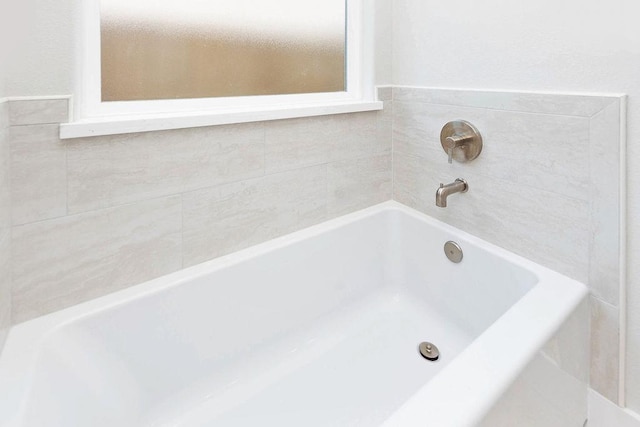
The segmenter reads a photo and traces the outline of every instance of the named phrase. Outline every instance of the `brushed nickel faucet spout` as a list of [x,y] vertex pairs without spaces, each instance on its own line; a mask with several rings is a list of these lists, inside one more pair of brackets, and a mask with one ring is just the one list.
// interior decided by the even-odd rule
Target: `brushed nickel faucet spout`
[[457,193],[464,193],[468,191],[469,187],[466,181],[463,179],[458,178],[452,183],[446,185],[441,183],[436,193],[436,206],[443,208],[447,207],[447,198],[451,195]]

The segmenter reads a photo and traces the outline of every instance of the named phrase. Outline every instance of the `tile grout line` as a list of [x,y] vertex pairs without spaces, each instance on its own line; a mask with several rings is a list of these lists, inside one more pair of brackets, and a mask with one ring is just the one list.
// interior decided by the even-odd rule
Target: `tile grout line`
[[236,180],[228,181],[191,189],[183,191],[170,193],[163,195],[152,197],[110,205],[93,209],[69,213],[65,215],[53,217],[31,222],[15,224],[16,227],[44,222],[46,221],[76,216],[84,214],[93,213],[125,206],[135,205],[134,204],[189,194],[196,192],[211,190],[217,187],[263,179],[289,173],[296,172],[328,165],[339,162],[350,161],[356,161],[385,155],[386,151],[379,152],[332,161],[303,165],[293,168],[270,173],[264,173],[260,175],[250,176]]
[[[311,169],[329,165],[331,162],[325,163],[303,166],[292,169],[265,175],[258,175],[245,178],[239,180],[220,183],[205,187],[153,197],[107,206],[89,210],[70,213],[69,214],[48,218],[26,223],[12,224],[11,228],[17,228],[44,223],[50,221],[60,220],[64,218],[72,218],[87,214],[97,213],[110,210],[132,206],[137,204],[173,198],[190,194],[201,191],[213,190],[218,187],[259,180],[294,172],[299,172],[307,169]],[[375,155],[362,158],[367,158],[385,154],[379,153]]]

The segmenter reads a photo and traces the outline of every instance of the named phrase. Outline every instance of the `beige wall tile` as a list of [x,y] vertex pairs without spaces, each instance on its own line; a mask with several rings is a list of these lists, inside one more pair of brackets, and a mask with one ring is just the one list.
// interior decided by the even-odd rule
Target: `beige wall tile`
[[64,123],[69,120],[69,99],[62,98],[60,99],[15,100],[9,101],[9,121],[12,126],[24,125]]
[[498,91],[472,90],[457,90],[413,87],[394,87],[393,92],[394,101],[404,101],[448,105],[454,107],[474,107],[498,110],[585,117],[591,117],[612,103],[618,102],[618,98],[614,96],[589,96]]
[[66,157],[64,144],[58,139],[58,125],[47,125],[15,126],[10,128],[11,172],[12,221],[14,225],[29,223],[64,216],[67,212],[67,186]]
[[311,167],[189,193],[183,195],[184,213],[184,265],[189,266],[286,234],[320,222],[327,218],[327,208],[326,193],[327,188],[326,165]]
[[479,129],[484,141],[482,154],[473,162],[462,164],[455,162],[449,169],[455,173],[476,173],[583,200],[590,200],[589,151],[589,120],[585,118],[558,116],[428,104],[395,102],[394,107],[394,150],[431,159],[441,163],[447,163],[447,155],[440,144],[440,131],[448,121],[463,119],[471,122]]
[[[394,198],[449,223],[588,284],[600,305],[592,314],[592,322],[601,326],[592,329],[591,344],[594,355],[591,366],[592,386],[612,400],[617,396],[619,348],[610,340],[618,341],[618,318],[613,312],[618,304],[620,284],[619,263],[620,146],[621,106],[625,99],[614,96],[583,96],[435,89],[393,88]],[[481,156],[472,163],[447,165],[446,156],[439,143],[440,129],[446,121],[460,118],[469,120],[479,128],[486,142]],[[440,182],[450,182],[459,177],[468,179],[470,193],[452,196],[449,209],[435,208],[435,192]]]
[[384,101],[384,109],[377,112],[377,137],[381,147],[385,150],[392,150],[393,144],[393,137],[394,103],[391,101]]
[[264,171],[264,125],[260,123],[223,126],[84,139],[68,142],[69,213],[76,213],[175,194],[263,175]]
[[385,103],[385,110],[377,112],[371,112],[314,117],[303,119],[285,120],[273,122],[266,124],[266,173],[271,174],[308,166],[324,164],[331,161],[351,159],[384,152],[390,150],[390,135],[392,123],[390,103]]
[[339,161],[328,164],[328,211],[330,216],[342,215],[386,201],[391,198],[392,190],[391,153],[390,153],[360,159]]
[[[386,106],[383,111],[239,125],[86,139],[66,142],[66,158],[52,126],[23,126],[28,124],[66,121],[67,101],[11,103],[7,109],[17,134],[27,139],[41,134],[40,146],[12,142],[11,155],[18,166],[12,213],[16,223],[43,221],[14,227],[14,282],[11,286],[16,321],[25,320],[191,265],[318,223],[328,218],[386,200],[394,187],[395,199],[581,281],[589,281],[598,297],[592,307],[591,375],[594,388],[613,400],[617,395],[617,308],[617,285],[611,249],[618,238],[611,209],[618,151],[610,150],[613,138],[609,130],[619,122],[620,106],[618,98],[489,92],[386,88],[379,93]],[[472,163],[448,165],[437,138],[445,121],[462,118],[476,123],[486,140],[482,157]],[[439,182],[450,182],[459,176],[467,179],[472,189],[466,194],[452,196],[448,209],[435,208],[435,193]],[[549,345],[553,359],[568,372],[564,347]],[[10,297],[4,299],[5,307],[0,306],[0,324],[6,322]],[[0,269],[3,250],[8,253],[9,238],[0,238]],[[9,199],[2,200],[3,179],[0,175],[0,204],[9,205]],[[70,217],[47,219],[65,214],[67,192]],[[393,139],[393,162],[389,153]]]
[[338,116],[320,116],[307,118],[275,121],[266,123],[265,134],[265,169],[267,174],[276,173],[308,166],[324,164],[328,161],[330,149],[333,140],[340,137],[340,130],[337,125],[339,121]]
[[567,373],[583,383],[588,384],[589,380],[590,362],[590,326],[591,309],[590,298],[587,297],[565,322],[552,338],[548,341],[543,349],[542,353],[560,368]]
[[385,102],[385,109],[381,111],[351,114],[342,114],[271,122],[266,124],[266,173],[271,174],[308,166],[320,165],[332,161],[360,158],[368,155],[382,153],[391,150],[391,135],[392,119],[390,102]]
[[0,101],[0,130],[2,130],[9,127],[10,126],[9,121],[9,102],[5,100],[4,101]]
[[383,87],[378,87],[377,92],[377,94],[378,100],[383,101],[392,101],[393,95],[393,87],[391,86],[381,86]]
[[15,227],[13,229],[13,252],[12,256],[13,274],[12,292],[14,307],[14,321],[19,322],[60,309],[178,270],[181,266],[181,196],[169,197]]
[[10,153],[8,137],[8,102],[0,102],[0,353],[2,350],[6,336],[11,325],[11,275],[10,267],[11,235],[11,205],[10,182]]
[[[589,203],[552,193],[473,173],[451,172],[448,164],[441,159],[437,161],[396,152],[394,156],[394,198],[398,201],[475,235],[555,270],[586,283],[588,270],[589,216]],[[470,188],[467,193],[450,195],[447,208],[438,208],[435,204],[435,194],[439,184],[453,182],[457,177],[466,179]]]
[[620,134],[621,106],[619,102],[610,105],[591,119],[590,145],[591,217],[591,233],[589,275],[589,284],[593,294],[598,298],[614,306],[619,305],[620,289],[619,258],[620,226]]
[[[16,241],[13,263],[16,267],[13,291],[17,320],[21,321],[126,287],[177,268],[173,260],[164,263],[166,270],[155,265],[138,271],[128,257],[123,270],[114,268],[131,247],[140,252],[137,258],[152,257],[153,241],[139,243],[131,228],[139,226],[131,215],[135,209],[143,209],[139,221],[155,221],[145,206],[156,203],[158,198],[181,194],[191,209],[185,216],[185,251],[167,244],[157,255],[164,259],[176,250],[188,266],[319,222],[327,218],[328,200],[327,163],[332,161],[333,207],[337,211],[357,209],[390,198],[390,159],[392,116],[390,107],[384,111],[275,122],[81,139],[59,143],[56,125],[13,126],[12,152],[16,175],[14,216]],[[296,136],[312,135],[310,146],[303,144],[300,153],[320,152],[319,165],[265,176],[265,126],[273,126],[271,137],[283,143],[283,152],[272,151],[271,160],[286,170],[302,163],[287,151],[295,144]],[[165,225],[160,225],[157,245],[167,241],[162,233],[172,235]],[[27,111],[45,107],[35,104],[19,105],[17,111]],[[29,123],[37,119],[31,115],[20,123]],[[357,192],[352,198],[339,199],[350,192]],[[356,160],[351,168],[345,160]]]
[[9,168],[10,153],[8,139],[8,106],[7,102],[0,102],[0,351],[1,353],[6,336],[11,325],[11,274],[10,268],[11,234],[11,223],[10,213],[11,209],[10,186],[10,177]]
[[[9,135],[9,129],[0,127],[0,228],[11,226],[11,199],[10,176],[10,158]],[[1,109],[0,114],[2,114]]]
[[10,228],[3,226],[0,230],[0,353],[12,321],[11,284],[10,278],[11,274],[10,265],[10,245],[11,243]]
[[[631,226],[627,236],[629,240],[627,259],[633,262],[627,261],[628,276],[627,283],[627,288],[626,355],[626,375],[627,387],[627,394],[626,398],[630,408],[640,414],[640,261],[640,235],[636,234],[640,231],[640,227],[635,227]],[[633,218],[640,218],[640,197],[636,196],[631,199],[629,214]],[[638,179],[638,184],[640,184],[640,169]]]
[[391,125],[388,112],[384,110],[376,112],[359,113],[352,115],[346,115],[336,116],[337,120],[335,124],[336,133],[335,137],[330,142],[330,151],[329,160],[332,161],[361,158],[367,155],[378,154],[390,150],[391,146],[388,136]]
[[591,301],[591,357],[590,384],[593,389],[613,402],[618,402],[619,356],[619,310],[615,307],[592,296]]

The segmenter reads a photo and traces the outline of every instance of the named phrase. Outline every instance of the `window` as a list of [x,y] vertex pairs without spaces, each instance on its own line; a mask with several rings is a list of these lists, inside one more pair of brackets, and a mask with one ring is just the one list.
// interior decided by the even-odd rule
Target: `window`
[[345,90],[346,0],[207,0],[158,1],[154,0],[100,0],[101,38],[101,101],[120,101],[269,95],[309,93],[340,92]]
[[381,109],[381,103],[375,101],[372,79],[372,41],[366,38],[371,12],[365,13],[361,0],[85,0],[81,4],[81,52],[72,123],[60,126],[62,138],[221,124]]

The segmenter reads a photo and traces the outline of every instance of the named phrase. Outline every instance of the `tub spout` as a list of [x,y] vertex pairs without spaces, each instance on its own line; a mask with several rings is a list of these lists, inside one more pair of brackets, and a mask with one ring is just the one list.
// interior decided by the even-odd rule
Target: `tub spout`
[[468,186],[467,182],[463,179],[457,178],[453,183],[447,184],[441,184],[436,193],[436,206],[444,208],[447,207],[447,198],[451,195],[457,193],[464,193],[468,191]]

